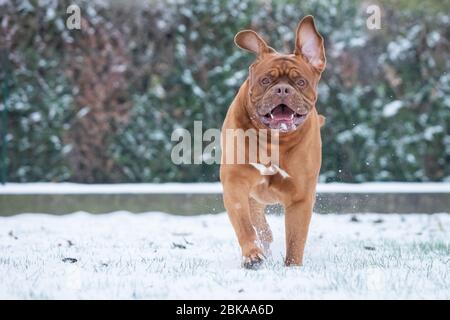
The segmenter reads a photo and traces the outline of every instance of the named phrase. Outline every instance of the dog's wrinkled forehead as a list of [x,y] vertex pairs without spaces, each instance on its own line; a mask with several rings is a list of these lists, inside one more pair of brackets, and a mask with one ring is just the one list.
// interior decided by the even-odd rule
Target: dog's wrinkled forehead
[[293,54],[288,54],[272,53],[274,54],[267,55],[262,59],[254,62],[249,68],[249,75],[252,80],[256,80],[261,77],[268,76],[275,80],[280,79],[293,79],[299,77],[314,78],[315,73],[308,63],[300,57]]

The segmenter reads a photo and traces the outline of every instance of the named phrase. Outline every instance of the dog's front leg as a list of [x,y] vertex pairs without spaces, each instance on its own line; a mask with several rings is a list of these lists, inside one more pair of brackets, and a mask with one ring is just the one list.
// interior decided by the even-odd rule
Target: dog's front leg
[[248,195],[243,185],[224,186],[224,204],[228,213],[229,218],[232,224],[238,239],[242,251],[243,261],[243,266],[247,268],[255,268],[263,261],[263,251],[257,244],[258,239],[254,228],[251,222]]
[[286,241],[286,255],[285,262],[286,266],[298,266],[302,265],[305,246],[311,219],[313,206],[313,201],[302,200],[302,201],[295,202],[286,207],[285,219]]

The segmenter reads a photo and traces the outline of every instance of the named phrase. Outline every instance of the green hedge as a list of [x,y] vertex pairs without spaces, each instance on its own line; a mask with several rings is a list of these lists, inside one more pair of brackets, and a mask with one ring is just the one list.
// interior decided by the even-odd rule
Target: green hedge
[[[173,0],[169,1],[135,1],[129,5],[100,1],[75,1],[80,7],[86,28],[79,31],[65,29],[67,1],[8,1],[0,3],[0,44],[8,53],[10,72],[3,66],[0,76],[9,86],[8,181],[162,182],[167,181],[214,181],[218,179],[218,167],[205,165],[176,166],[170,162],[171,132],[178,127],[192,129],[194,120],[203,120],[204,128],[220,128],[229,104],[247,75],[247,69],[253,57],[234,46],[233,37],[240,29],[251,28],[258,31],[279,51],[292,51],[295,26],[304,15],[313,14],[326,43],[328,63],[320,88],[318,111],[328,119],[322,133],[324,144],[321,180],[353,182],[374,181],[450,181],[450,48],[449,5],[439,1],[428,1],[426,7],[419,2],[400,1],[380,2],[382,10],[381,30],[367,30],[365,7],[358,1],[332,0],[327,1],[199,0]],[[83,88],[84,79],[73,70],[76,62],[82,67],[84,59],[113,59],[119,51],[126,65],[122,75],[113,68],[98,73],[98,87],[92,86],[94,94]],[[103,122],[102,112],[108,114],[104,121],[110,121],[99,144],[85,148],[86,142],[78,140],[80,124]],[[86,29],[112,36],[92,47]],[[120,88],[102,87],[102,79],[119,76]],[[120,89],[120,97],[106,98],[98,102],[95,95],[110,95]],[[117,111],[124,101],[130,106]],[[110,41],[114,49],[106,48]]]

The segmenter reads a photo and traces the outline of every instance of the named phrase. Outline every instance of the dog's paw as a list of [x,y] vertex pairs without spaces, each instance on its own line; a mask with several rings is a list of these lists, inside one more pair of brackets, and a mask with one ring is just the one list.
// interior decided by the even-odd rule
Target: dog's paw
[[258,256],[254,257],[244,257],[242,264],[242,266],[246,269],[256,270],[259,269],[263,262],[264,258],[263,256]]
[[247,269],[257,270],[262,264],[265,258],[265,256],[263,252],[260,248],[255,245],[251,248],[246,250],[243,255],[243,259],[242,266]]
[[288,267],[301,267],[302,265],[302,261],[299,259],[289,258],[285,258],[285,266]]

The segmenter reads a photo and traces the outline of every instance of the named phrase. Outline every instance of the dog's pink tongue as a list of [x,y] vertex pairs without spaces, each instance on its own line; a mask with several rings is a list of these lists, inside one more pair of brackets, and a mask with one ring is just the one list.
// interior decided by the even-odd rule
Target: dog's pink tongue
[[272,111],[272,115],[274,120],[282,121],[287,120],[291,120],[293,112],[287,107],[281,108],[283,107],[277,107]]

